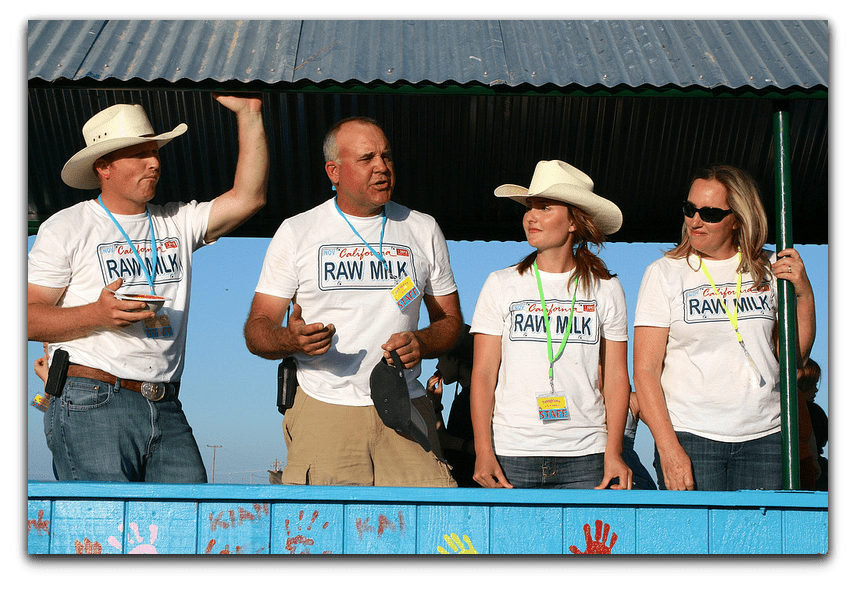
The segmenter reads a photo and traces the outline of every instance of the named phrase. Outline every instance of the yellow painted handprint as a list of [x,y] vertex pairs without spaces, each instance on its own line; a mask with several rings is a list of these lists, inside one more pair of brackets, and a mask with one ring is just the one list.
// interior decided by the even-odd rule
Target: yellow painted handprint
[[[467,535],[463,535],[463,541],[467,543],[467,548],[456,533],[452,533],[451,537],[448,535],[444,535],[444,539],[446,543],[450,548],[454,554],[478,554]],[[446,550],[441,546],[437,547],[439,553],[446,554],[450,554],[450,552]]]

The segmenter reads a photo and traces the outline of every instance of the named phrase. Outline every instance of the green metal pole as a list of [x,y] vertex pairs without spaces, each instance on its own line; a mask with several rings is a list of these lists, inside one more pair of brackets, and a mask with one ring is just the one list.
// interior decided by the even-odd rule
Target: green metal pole
[[[799,431],[796,380],[797,367],[795,297],[793,285],[788,281],[778,279],[778,312],[782,445],[783,489],[790,490],[799,489]],[[791,205],[789,115],[786,105],[776,105],[774,116],[774,140],[777,159],[775,170],[777,252],[793,246]]]

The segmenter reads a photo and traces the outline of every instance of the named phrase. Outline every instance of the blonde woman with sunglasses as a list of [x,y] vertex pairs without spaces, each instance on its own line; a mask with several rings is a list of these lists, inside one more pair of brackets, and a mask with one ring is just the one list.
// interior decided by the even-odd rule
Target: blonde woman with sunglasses
[[777,355],[778,279],[790,280],[795,289],[799,363],[808,357],[815,337],[815,308],[812,288],[798,251],[788,248],[776,254],[763,249],[769,228],[756,183],[749,174],[733,166],[717,165],[701,169],[693,178],[683,209],[684,218],[681,243],[647,268],[639,292],[634,324],[634,383],[642,411],[656,443],[654,463],[660,489],[694,490],[780,489],[782,484],[779,367]]

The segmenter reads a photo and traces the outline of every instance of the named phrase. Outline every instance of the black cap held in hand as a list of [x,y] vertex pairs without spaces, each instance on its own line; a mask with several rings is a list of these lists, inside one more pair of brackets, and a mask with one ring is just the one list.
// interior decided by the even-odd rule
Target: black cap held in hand
[[395,365],[389,365],[383,357],[371,372],[370,379],[371,398],[378,413],[384,424],[402,434],[408,435],[421,445],[426,452],[430,450],[427,427],[424,420],[410,400],[409,392],[403,366],[399,356],[394,350],[390,352]]

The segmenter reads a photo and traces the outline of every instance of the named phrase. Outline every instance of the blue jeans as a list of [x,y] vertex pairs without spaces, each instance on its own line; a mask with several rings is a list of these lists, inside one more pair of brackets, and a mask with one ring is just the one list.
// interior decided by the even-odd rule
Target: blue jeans
[[[782,489],[782,463],[781,434],[777,433],[753,440],[737,443],[718,442],[685,432],[676,432],[678,440],[691,461],[696,490],[711,491],[733,491],[745,489],[760,489],[777,490]],[[666,489],[658,453],[655,447],[655,458],[654,463],[660,489]]]
[[657,486],[644,466],[634,448],[635,438],[625,435],[623,441],[623,445],[622,458],[627,466],[633,471],[633,489],[657,490]]
[[534,456],[519,457],[497,455],[497,459],[509,483],[516,488],[559,488],[592,489],[601,484],[604,474],[604,453],[597,453],[578,457]]
[[199,450],[177,396],[152,403],[139,393],[96,380],[77,377],[68,377],[61,397],[53,399],[45,414],[44,423],[47,443],[52,453],[55,473],[59,481],[99,481],[189,483],[207,483],[207,476]]

